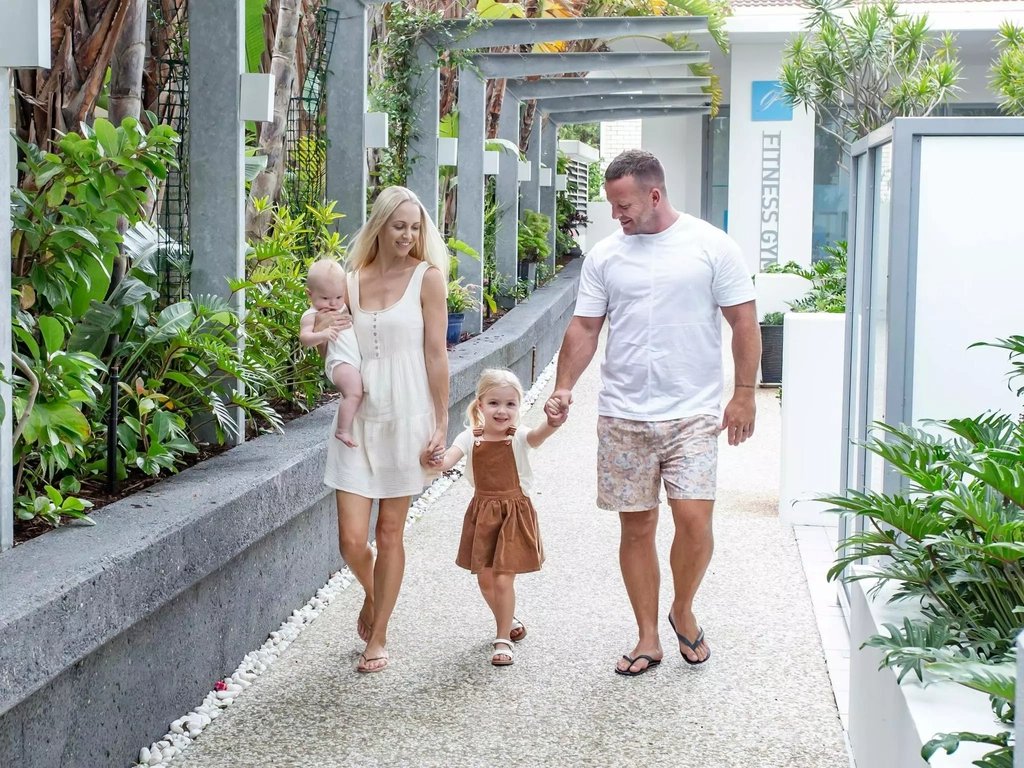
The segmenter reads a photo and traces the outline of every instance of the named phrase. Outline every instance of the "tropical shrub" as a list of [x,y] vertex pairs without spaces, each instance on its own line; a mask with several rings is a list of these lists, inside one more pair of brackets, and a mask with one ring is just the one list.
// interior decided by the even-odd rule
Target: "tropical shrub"
[[[922,619],[904,619],[903,626],[885,625],[888,636],[874,636],[866,644],[884,650],[883,665],[897,669],[901,680],[912,671],[923,681],[925,672],[988,693],[996,716],[1009,726],[1014,720],[1016,669],[1014,642],[1024,626],[1020,605],[1024,605],[1024,423],[999,413],[932,423],[933,430],[879,425],[880,433],[866,447],[902,476],[906,489],[889,496],[870,490],[827,498],[842,513],[862,516],[870,526],[844,540],[844,551],[830,571],[829,578],[871,578],[896,585],[894,600],[910,600],[920,605]],[[941,748],[950,753],[963,741],[980,741],[997,747],[976,765],[988,768],[1011,768],[1013,751],[1010,729],[994,737],[965,733],[941,734],[927,744],[922,753],[926,760]],[[1015,336],[992,345],[1010,350],[1014,378],[1024,375],[1024,337]],[[865,558],[869,564],[857,575],[846,574],[847,568]]]

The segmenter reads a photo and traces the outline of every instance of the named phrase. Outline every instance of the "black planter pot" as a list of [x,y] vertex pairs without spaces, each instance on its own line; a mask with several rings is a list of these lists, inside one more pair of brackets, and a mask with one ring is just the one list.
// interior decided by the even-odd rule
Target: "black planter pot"
[[582,250],[579,245],[575,245],[569,249],[568,254],[571,258],[580,258],[583,254]]
[[781,385],[783,368],[783,325],[762,325],[760,327],[762,340],[761,373],[762,384],[769,385]]
[[526,281],[529,290],[533,290],[536,286],[536,276],[537,266],[536,262],[519,261],[518,264],[518,279]]

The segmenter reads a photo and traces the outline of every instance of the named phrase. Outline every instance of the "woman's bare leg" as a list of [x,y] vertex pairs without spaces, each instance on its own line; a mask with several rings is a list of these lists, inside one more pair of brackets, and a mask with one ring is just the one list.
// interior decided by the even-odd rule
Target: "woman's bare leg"
[[368,671],[374,671],[387,665],[386,643],[387,639],[387,626],[397,600],[404,574],[405,561],[404,532],[411,497],[402,498],[384,499],[380,501],[376,530],[377,559],[374,568],[373,578],[374,594],[374,622],[364,655],[363,667]]
[[360,496],[337,490],[336,495],[338,515],[339,535],[339,547],[343,558],[364,590],[365,596],[357,626],[357,632],[364,642],[368,640],[374,621],[374,552],[368,541],[369,528],[372,500]]

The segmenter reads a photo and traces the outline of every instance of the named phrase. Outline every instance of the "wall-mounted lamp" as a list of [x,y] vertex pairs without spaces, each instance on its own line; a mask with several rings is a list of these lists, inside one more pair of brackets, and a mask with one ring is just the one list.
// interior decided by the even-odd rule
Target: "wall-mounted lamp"
[[568,182],[568,178],[567,174],[558,174],[556,177],[556,184],[555,186],[557,191],[567,191]]
[[274,90],[275,86],[273,74],[243,73],[240,76],[240,93],[239,116],[242,121],[265,122],[272,122],[274,118]]
[[389,115],[385,112],[368,112],[364,114],[364,146],[367,148],[388,148],[389,144]]
[[499,174],[500,170],[500,163],[501,151],[484,151],[484,174],[494,176]]
[[50,13],[50,0],[14,0],[14,2],[5,2],[2,14],[3,19],[0,25],[0,67],[19,68],[51,68]]
[[549,168],[542,168],[540,171],[540,186],[546,188],[551,187],[553,183],[553,170]]
[[437,141],[438,166],[454,166],[458,164],[458,139],[440,137]]
[[532,179],[532,161],[520,161],[518,167],[518,182],[530,182]]

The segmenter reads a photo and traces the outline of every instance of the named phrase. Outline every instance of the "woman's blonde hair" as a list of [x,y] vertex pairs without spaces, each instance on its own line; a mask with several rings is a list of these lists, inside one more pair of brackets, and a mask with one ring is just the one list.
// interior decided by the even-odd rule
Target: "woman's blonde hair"
[[[484,418],[480,405],[480,401],[488,392],[498,388],[513,387],[516,391],[521,405],[524,395],[522,385],[514,373],[506,369],[487,369],[482,372],[477,386],[475,399],[471,402],[467,409],[467,421],[470,428],[479,429],[484,427]],[[519,414],[517,413],[514,425],[519,425]]]
[[348,251],[347,266],[352,271],[357,271],[370,264],[376,259],[379,248],[378,238],[389,220],[404,202],[414,202],[420,210],[420,228],[418,236],[409,254],[412,258],[423,261],[440,270],[447,284],[450,258],[446,244],[415,193],[405,187],[393,186],[383,190],[376,200],[366,223],[356,234]]

